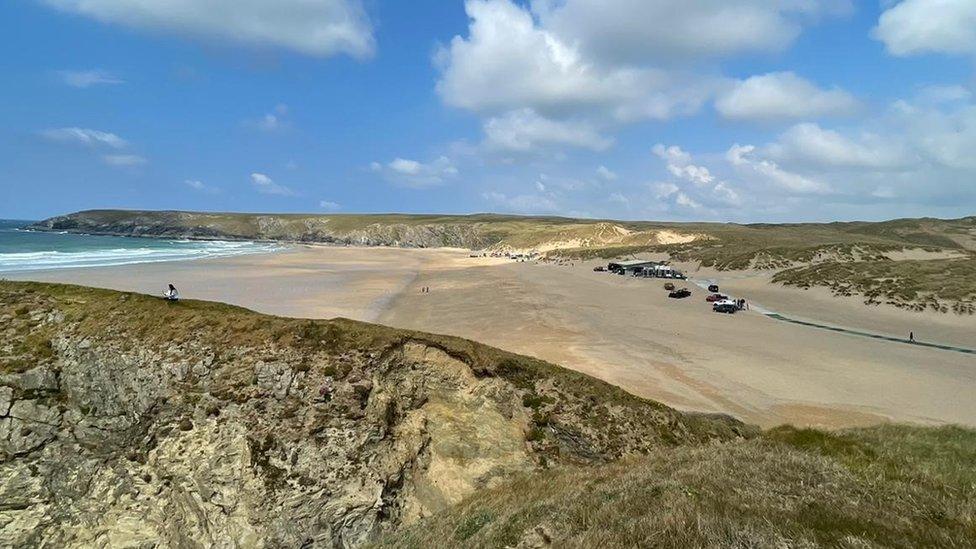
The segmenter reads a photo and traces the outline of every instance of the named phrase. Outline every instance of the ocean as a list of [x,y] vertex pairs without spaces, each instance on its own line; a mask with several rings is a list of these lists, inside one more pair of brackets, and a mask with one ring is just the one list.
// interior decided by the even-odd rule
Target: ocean
[[269,252],[281,249],[281,245],[270,243],[214,241],[194,241],[108,236],[99,236],[22,230],[31,221],[0,220],[0,273],[50,269],[105,266],[220,257]]

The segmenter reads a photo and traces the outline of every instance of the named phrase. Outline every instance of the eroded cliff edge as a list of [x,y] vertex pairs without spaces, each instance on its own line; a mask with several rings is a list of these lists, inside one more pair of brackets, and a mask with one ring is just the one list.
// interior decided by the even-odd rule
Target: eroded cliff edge
[[517,474],[567,463],[603,463],[668,447],[754,436],[756,430],[728,417],[682,413],[569,370],[460,339],[404,331],[344,320],[314,321],[270,317],[227,305],[192,301],[169,303],[148,296],[68,286],[0,281],[0,545],[29,546],[359,546]]

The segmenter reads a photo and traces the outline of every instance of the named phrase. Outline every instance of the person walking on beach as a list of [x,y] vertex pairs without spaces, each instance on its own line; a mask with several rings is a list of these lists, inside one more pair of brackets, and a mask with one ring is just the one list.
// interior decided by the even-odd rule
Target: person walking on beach
[[909,338],[909,342],[911,343],[915,343],[915,340],[913,331],[910,331]]

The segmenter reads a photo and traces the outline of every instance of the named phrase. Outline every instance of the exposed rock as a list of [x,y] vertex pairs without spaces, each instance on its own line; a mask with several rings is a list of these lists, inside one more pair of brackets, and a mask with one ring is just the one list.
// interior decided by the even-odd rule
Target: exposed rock
[[25,306],[44,315],[20,315],[16,338],[50,337],[52,349],[10,345],[25,352],[0,366],[0,546],[113,547],[301,547],[355,547],[446,507],[478,489],[496,485],[513,475],[556,464],[606,461],[659,446],[750,434],[742,423],[689,415],[637,398],[585,376],[461,340],[399,331],[347,321],[314,322],[265,317],[236,308],[190,301],[167,307],[159,300],[133,294],[124,301],[107,291],[0,281],[0,315]]
[[0,386],[0,418],[6,417],[9,413],[11,405],[13,401],[13,388],[6,386]]

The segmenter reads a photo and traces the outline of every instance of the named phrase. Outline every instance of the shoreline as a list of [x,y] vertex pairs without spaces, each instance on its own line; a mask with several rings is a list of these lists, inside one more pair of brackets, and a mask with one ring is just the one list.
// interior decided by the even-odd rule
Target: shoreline
[[[10,270],[6,270],[0,267],[0,279],[13,275],[28,274],[35,273],[39,274],[51,271],[86,269],[99,269],[137,265],[186,262],[191,262],[251,255],[272,254],[279,253],[287,250],[289,246],[282,246],[276,249],[259,249],[224,253],[216,252],[195,257],[189,255],[182,257],[160,257],[154,258],[150,256],[141,260],[106,261],[98,264],[80,265],[76,263],[59,266],[50,265],[36,268],[17,268]],[[50,252],[23,252],[30,253],[84,254],[86,252],[52,251]],[[231,244],[249,242],[251,241],[231,241],[215,240],[210,242]],[[84,261],[84,257],[77,260]],[[112,250],[99,250],[103,251],[114,251]]]
[[[307,243],[274,252],[195,260],[17,273],[12,279],[73,283],[156,295],[168,282],[174,282],[185,298],[221,301],[280,316],[307,318],[343,317],[397,327],[458,336],[541,359],[602,379],[635,394],[686,410],[727,413],[767,428],[782,423],[828,428],[852,427],[892,421],[932,424],[957,423],[976,426],[976,403],[966,397],[976,391],[976,360],[970,355],[885,342],[778,321],[755,311],[723,316],[711,312],[700,290],[684,301],[668,299],[659,279],[638,279],[593,272],[591,262],[576,262],[574,267],[485,257],[469,257],[470,250],[450,249],[335,246]],[[953,334],[971,333],[968,325],[955,322]],[[722,290],[749,298],[750,293],[734,291],[726,281]],[[836,309],[856,321],[843,306]],[[874,322],[888,322],[883,314]]]

